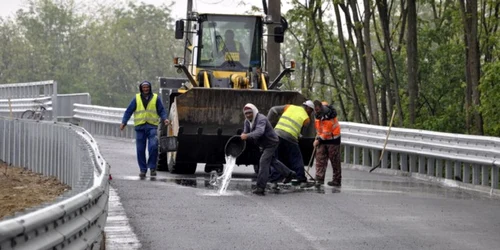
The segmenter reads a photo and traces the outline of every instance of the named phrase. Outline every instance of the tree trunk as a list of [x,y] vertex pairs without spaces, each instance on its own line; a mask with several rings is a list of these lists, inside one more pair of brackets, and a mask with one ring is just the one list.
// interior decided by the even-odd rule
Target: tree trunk
[[363,29],[364,33],[365,41],[365,49],[366,71],[367,82],[369,93],[370,99],[368,100],[370,104],[371,113],[371,124],[380,125],[379,118],[378,106],[377,101],[377,97],[374,85],[373,64],[372,53],[370,27],[370,21],[372,13],[371,8],[370,0],[364,0],[364,4],[365,12]]
[[394,89],[391,88],[390,79],[387,85],[388,87],[389,110],[388,114],[391,114],[393,109],[397,109],[399,111],[397,113],[399,118],[397,121],[397,125],[401,126],[404,119],[401,102],[399,94],[399,80],[395,64],[392,53],[391,46],[391,38],[389,26],[389,17],[387,0],[378,0],[377,5],[379,12],[382,29],[383,31],[385,56],[387,61],[389,75],[392,75],[392,80],[394,83]]
[[483,122],[481,113],[479,112],[480,102],[479,82],[480,78],[479,46],[478,37],[478,14],[477,9],[478,5],[477,0],[468,0],[465,4],[465,0],[460,0],[460,4],[463,22],[464,24],[464,33],[466,45],[466,80],[467,84],[466,93],[466,108],[467,118],[466,125],[469,133],[483,135]]
[[[361,108],[359,102],[356,89],[354,84],[350,67],[350,60],[343,35],[342,22],[340,17],[339,4],[334,3],[334,7],[337,24],[338,33],[338,37],[340,45],[340,48],[342,52],[344,61],[344,66],[346,75],[346,79],[347,83],[351,90],[351,95],[353,99],[354,109],[354,122],[361,122],[361,117],[360,112]],[[326,54],[325,57],[326,59]]]
[[351,9],[352,13],[354,31],[356,38],[356,44],[359,63],[360,74],[361,76],[361,81],[363,85],[364,91],[364,95],[367,103],[369,114],[369,121],[371,124],[374,116],[372,107],[370,102],[371,98],[367,77],[366,57],[364,44],[364,40],[362,32],[362,28],[361,23],[359,19],[356,4],[356,0],[349,0],[349,5]]
[[409,103],[408,111],[409,115],[409,125],[411,126],[415,124],[416,113],[416,109],[418,96],[418,62],[417,39],[417,21],[416,4],[416,0],[408,0],[408,18],[407,41],[407,67],[408,81]]

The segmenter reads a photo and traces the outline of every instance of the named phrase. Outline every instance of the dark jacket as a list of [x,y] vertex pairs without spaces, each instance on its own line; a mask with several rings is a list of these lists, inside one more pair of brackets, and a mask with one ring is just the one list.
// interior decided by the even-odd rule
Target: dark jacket
[[257,113],[254,120],[252,128],[249,120],[245,120],[244,125],[243,133],[248,133],[248,138],[254,140],[257,146],[265,148],[268,147],[273,146],[279,143],[279,139],[267,117],[259,113]]

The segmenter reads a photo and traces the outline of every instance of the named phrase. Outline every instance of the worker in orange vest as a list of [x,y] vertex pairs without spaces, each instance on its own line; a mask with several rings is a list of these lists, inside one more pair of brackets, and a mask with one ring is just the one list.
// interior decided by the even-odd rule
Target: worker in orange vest
[[322,185],[324,184],[326,169],[328,164],[328,160],[330,160],[333,170],[333,180],[327,183],[329,186],[340,187],[342,178],[341,171],[341,150],[340,146],[341,142],[341,131],[337,116],[337,113],[333,106],[329,106],[328,103],[323,103],[317,100],[314,101],[315,117],[315,126],[317,133],[317,135],[313,145],[316,149],[315,158],[316,156],[316,177],[317,185]]

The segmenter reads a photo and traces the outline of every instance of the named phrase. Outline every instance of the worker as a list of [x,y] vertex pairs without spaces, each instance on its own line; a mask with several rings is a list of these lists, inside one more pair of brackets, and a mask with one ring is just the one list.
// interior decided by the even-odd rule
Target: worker
[[243,47],[242,43],[239,43],[241,42],[235,40],[234,30],[229,29],[225,31],[224,36],[224,40],[219,42],[218,48],[220,52],[222,52],[224,56],[226,61],[236,61],[247,60],[248,56]]
[[[309,187],[309,184],[305,175],[303,157],[298,142],[303,127],[309,126],[310,121],[310,117],[314,110],[314,106],[312,100],[306,100],[302,106],[292,105],[275,106],[271,108],[268,114],[268,119],[272,122],[279,118],[275,127],[275,130],[279,137],[278,158],[280,160],[287,163],[290,168],[296,172],[297,176],[297,180],[301,188]],[[272,169],[270,180],[273,183],[272,188],[277,190],[277,183],[285,177]],[[288,183],[292,180],[285,178],[284,183]]]
[[[167,118],[167,114],[160,98],[157,94],[153,94],[151,90],[151,83],[147,81],[143,81],[139,86],[140,93],[137,93],[128,106],[123,116],[120,130],[124,129],[133,113],[134,116],[134,122],[136,137],[136,148],[137,160],[140,170],[139,176],[142,178],[146,177],[147,170],[150,169],[150,176],[153,177],[157,175],[156,171],[158,148],[157,128],[159,124],[160,120],[166,125],[170,123]],[[148,151],[149,159],[146,159],[146,145],[148,145]]]
[[326,170],[329,159],[333,169],[333,180],[327,183],[329,186],[340,187],[342,178],[341,171],[341,151],[340,147],[341,141],[341,129],[337,117],[337,113],[333,106],[328,105],[328,103],[323,103],[316,99],[314,102],[315,116],[315,126],[317,133],[313,146],[316,148],[315,156],[316,160],[316,183],[319,187],[324,184]]
[[265,190],[268,181],[270,169],[271,166],[281,174],[281,175],[286,176],[291,179],[295,177],[296,173],[287,168],[284,164],[277,159],[275,153],[279,143],[279,138],[267,118],[267,117],[259,113],[255,105],[248,103],[244,106],[243,110],[245,118],[243,131],[241,135],[241,140],[253,140],[256,145],[261,149],[262,153],[259,162],[259,171],[258,171],[256,187],[252,192],[258,195],[265,195]]

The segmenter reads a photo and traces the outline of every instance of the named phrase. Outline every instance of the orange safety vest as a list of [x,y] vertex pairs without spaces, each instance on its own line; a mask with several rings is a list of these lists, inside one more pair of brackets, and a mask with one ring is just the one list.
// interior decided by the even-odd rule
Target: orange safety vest
[[336,116],[335,118],[326,120],[315,119],[315,127],[317,131],[317,136],[323,140],[329,140],[336,139],[340,137],[340,125]]

